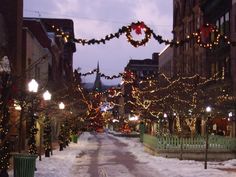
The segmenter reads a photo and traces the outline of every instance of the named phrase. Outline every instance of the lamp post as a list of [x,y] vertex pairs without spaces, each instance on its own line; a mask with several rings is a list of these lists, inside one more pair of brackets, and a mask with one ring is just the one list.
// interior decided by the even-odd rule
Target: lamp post
[[32,79],[28,84],[28,88],[29,92],[33,93],[32,94],[31,97],[32,95],[31,102],[31,107],[30,118],[31,116],[30,122],[31,120],[30,124],[30,128],[29,133],[30,131],[30,136],[28,141],[29,149],[29,153],[32,154],[37,154],[37,150],[35,136],[37,133],[37,129],[35,124],[36,122],[36,116],[34,110],[35,112],[34,103],[34,93],[37,93],[38,89],[38,82],[37,84],[36,80]]
[[205,124],[206,130],[205,128],[206,133],[205,131],[206,135],[205,142],[205,158],[204,169],[207,169],[207,164],[208,158],[207,154],[208,156],[208,145],[209,147],[208,140],[208,132],[209,130],[208,125],[208,121],[211,117],[210,118],[211,115],[210,114],[212,110],[210,106],[207,106],[206,109],[207,115],[208,113],[207,118]]
[[60,110],[63,110],[65,107],[64,103],[62,102],[60,102],[59,107]]
[[[10,76],[11,70],[9,61],[7,56],[5,56],[5,51],[2,52],[4,52],[4,56],[0,59],[0,83],[2,90],[1,88],[0,97],[0,105],[1,109],[0,124],[1,129],[0,130],[0,176],[8,176],[7,170],[9,167],[9,161],[10,157],[9,152],[10,150],[8,138],[9,126],[9,118],[10,120],[9,111],[9,107],[8,102],[10,95],[10,81],[11,77]],[[0,51],[1,53],[1,48]]]
[[36,80],[34,79],[32,79],[28,84],[28,88],[29,92],[36,93],[37,93],[38,89],[38,84]]
[[[52,155],[52,148],[51,131],[51,124],[50,120],[48,116],[47,107],[47,102],[46,104],[46,110],[45,114],[44,127],[44,143],[45,153],[45,157],[50,157],[50,150]],[[47,90],[46,90],[43,95],[43,97],[45,101],[46,102],[50,101],[51,99],[51,95],[49,91]],[[41,143],[41,139],[40,137],[40,141]],[[41,147],[40,148],[41,150]]]
[[[58,137],[60,149],[58,150],[62,151],[64,146],[65,138],[65,131],[64,133],[65,129],[65,128],[63,124],[60,126],[60,130],[59,137]],[[62,102],[60,102],[59,107],[60,110],[63,110],[65,107],[64,103]]]

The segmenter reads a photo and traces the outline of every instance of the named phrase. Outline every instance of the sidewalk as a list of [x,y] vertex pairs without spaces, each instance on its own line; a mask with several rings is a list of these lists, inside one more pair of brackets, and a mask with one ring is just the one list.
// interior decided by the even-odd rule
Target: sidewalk
[[[57,141],[55,141],[52,143],[52,147],[53,151],[57,149],[59,149],[59,145]],[[13,168],[13,156],[11,156],[10,161],[10,166],[8,171],[12,170]],[[26,153],[24,154],[28,153],[27,148],[26,146],[26,149],[21,151],[22,154]],[[44,156],[44,149],[42,146],[41,152],[41,156]],[[37,151],[39,154],[39,147],[37,147]],[[11,152],[11,154],[17,153],[19,152]],[[37,159],[38,161],[38,158]]]

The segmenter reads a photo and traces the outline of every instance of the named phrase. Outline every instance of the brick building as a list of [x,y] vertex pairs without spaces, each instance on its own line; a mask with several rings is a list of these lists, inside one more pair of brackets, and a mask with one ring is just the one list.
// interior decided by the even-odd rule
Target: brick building
[[3,0],[1,1],[0,12],[0,45],[1,49],[0,50],[2,50],[2,46],[6,52],[11,63],[12,71],[12,73],[16,76],[20,76],[22,71],[22,58],[21,60],[22,54],[21,56],[22,48],[21,46],[22,42],[22,33],[23,13],[23,0],[16,0],[18,1],[10,0]]
[[[173,3],[174,7],[173,20],[173,28],[174,40],[179,41],[187,38],[187,36],[198,30],[203,23],[202,13],[200,9],[200,0],[174,0]],[[192,38],[191,41],[182,45],[178,47],[174,47],[173,56],[173,60],[174,66],[173,70],[175,75],[190,76],[195,74],[199,74],[203,76],[206,75],[205,71],[206,63],[205,54],[205,50],[198,45]]]
[[[220,34],[225,35],[231,39],[232,43],[233,44],[229,45],[224,40],[220,41],[219,45],[213,50],[206,50],[206,54],[207,64],[206,72],[208,77],[211,77],[215,75],[219,75],[221,82],[220,84],[216,84],[211,87],[218,88],[222,90],[230,96],[236,96],[236,78],[235,74],[236,70],[236,50],[235,46],[236,32],[236,26],[235,17],[236,13],[235,4],[236,2],[231,0],[221,0],[211,1],[201,0],[201,8],[203,12],[203,19],[204,23],[214,24],[219,30]],[[224,104],[223,106],[227,113],[231,112],[233,116],[228,118],[227,126],[224,131],[226,132],[229,131],[231,136],[236,136],[235,115],[235,111],[236,107],[234,101],[230,101],[229,104]],[[219,120],[219,128],[223,122]],[[228,117],[228,115],[225,116]]]
[[[229,96],[235,96],[235,66],[235,45],[229,45],[222,40],[217,46],[212,49],[207,49],[199,46],[194,38],[182,45],[173,48],[173,70],[174,76],[192,76],[197,74],[208,78],[219,77],[218,82],[212,83],[205,88],[207,92],[215,93],[219,92],[218,96],[223,94]],[[219,30],[220,34],[230,37],[232,41],[235,41],[235,5],[231,4],[235,2],[231,0],[217,0],[213,1],[201,0],[174,0],[173,32],[174,36],[174,40],[178,41],[185,39],[193,33],[198,31],[203,25],[207,23],[215,25]],[[229,122],[224,122],[228,117],[227,113],[232,112],[235,116],[235,104],[231,99],[231,103],[223,103],[214,109],[222,113],[222,117],[215,118],[215,120],[220,119],[223,121],[218,121],[218,127],[222,127],[228,136],[235,136],[235,128],[234,115]],[[212,104],[209,100],[205,100],[209,105]],[[203,128],[204,124],[202,124]]]

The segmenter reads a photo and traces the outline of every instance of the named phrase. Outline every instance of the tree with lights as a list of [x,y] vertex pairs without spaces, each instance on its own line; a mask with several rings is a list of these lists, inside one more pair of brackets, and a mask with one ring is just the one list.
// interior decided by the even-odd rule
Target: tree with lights
[[9,61],[7,56],[5,56],[6,52],[4,48],[3,50],[0,50],[0,52],[3,51],[0,55],[0,106],[0,176],[8,176],[7,171],[9,167],[10,151],[10,144],[8,139],[10,126],[9,125],[10,117],[9,108],[11,103],[12,103],[11,99],[12,83],[12,79],[10,74],[11,70]]
[[33,155],[37,154],[36,138],[36,135],[38,131],[38,128],[36,126],[36,122],[38,118],[34,113],[31,113],[31,118],[29,124],[30,129],[29,130],[29,134],[28,145],[29,149],[28,150],[29,154],[35,154]]
[[65,125],[63,124],[61,124],[60,129],[59,136],[58,136],[59,150],[62,151],[65,146],[65,138],[66,140],[65,133]]
[[64,122],[64,147],[68,146],[70,142],[70,135],[71,131],[70,133],[71,130],[69,122],[69,121],[66,117],[66,120]]
[[50,153],[52,149],[51,150],[52,138],[51,131],[52,133],[51,127],[51,123],[50,119],[46,113],[46,115],[44,121],[44,125],[43,140],[45,141],[43,141],[45,153],[45,157],[50,157]]
[[9,164],[10,154],[10,144],[7,138],[8,138],[9,124],[10,115],[8,106],[6,95],[8,95],[7,90],[8,90],[6,85],[3,85],[1,96],[1,100],[0,107],[1,105],[0,120],[0,159],[0,176],[7,173],[8,172],[6,172],[9,167],[10,163]]

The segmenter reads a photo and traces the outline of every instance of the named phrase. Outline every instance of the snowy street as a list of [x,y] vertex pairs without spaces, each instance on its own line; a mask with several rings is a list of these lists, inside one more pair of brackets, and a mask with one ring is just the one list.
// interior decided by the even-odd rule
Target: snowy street
[[88,139],[89,146],[83,148],[76,163],[76,167],[74,169],[74,174],[86,174],[86,177],[92,176],[93,177],[106,177],[110,176],[123,177],[125,176],[130,177],[142,177],[147,176],[152,177],[156,176],[161,176],[158,171],[150,167],[147,162],[140,162],[133,154],[129,152],[128,145],[120,141],[112,136],[110,136],[103,134],[98,134]]
[[[113,135],[101,134],[94,135],[86,132],[81,135],[77,144],[71,143],[67,148],[62,151],[55,150],[53,156],[49,158],[42,158],[42,162],[37,159],[37,170],[35,173],[35,177],[153,177],[164,176],[173,177],[232,177],[236,175],[236,159],[223,162],[209,162],[207,170],[204,170],[203,162],[190,161],[174,159],[167,159],[150,155],[143,151],[143,145],[139,143],[139,139],[135,138],[114,137]],[[222,168],[226,170],[218,170]]]

